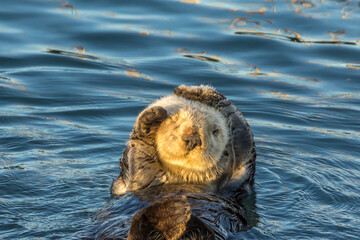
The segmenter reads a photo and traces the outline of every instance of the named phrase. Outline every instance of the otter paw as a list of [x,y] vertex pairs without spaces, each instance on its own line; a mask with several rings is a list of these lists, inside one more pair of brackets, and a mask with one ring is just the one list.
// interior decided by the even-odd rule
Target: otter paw
[[144,208],[135,214],[131,221],[130,229],[129,233],[128,240],[137,239],[179,239],[183,234],[186,230],[186,225],[190,218],[191,214],[190,204],[185,196],[180,197],[182,198],[171,198],[162,200]]
[[120,176],[117,180],[113,179],[113,181],[110,188],[111,194],[112,196],[116,195],[120,195],[125,193],[127,190],[127,186],[125,182],[124,182],[122,177]]
[[151,133],[153,129],[152,128],[160,125],[167,117],[167,111],[163,108],[159,106],[155,106],[151,108],[142,113],[139,117],[137,121],[137,131],[143,136],[147,135]]
[[198,101],[205,104],[210,106],[214,106],[220,101],[224,99],[225,99],[225,97],[217,92],[215,89],[209,86],[204,85],[196,86],[190,86],[180,85],[174,89],[174,94],[177,96],[185,98],[191,100]]

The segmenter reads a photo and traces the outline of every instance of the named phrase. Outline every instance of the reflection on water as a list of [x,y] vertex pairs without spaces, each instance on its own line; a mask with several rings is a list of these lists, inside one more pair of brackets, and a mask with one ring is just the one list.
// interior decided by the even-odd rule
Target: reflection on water
[[138,72],[134,69],[129,69],[131,70],[126,70],[126,74],[131,77],[134,78],[142,78],[150,81],[152,80],[150,76],[140,72]]
[[77,47],[74,47],[77,52],[71,52],[59,50],[53,49],[47,49],[46,53],[54,54],[65,55],[84,60],[89,59],[93,60],[97,60],[98,58],[94,56],[86,54],[84,54],[85,52],[85,48],[79,46],[75,46]]
[[[357,239],[359,235],[360,197],[359,185],[360,107],[360,38],[359,34],[360,6],[356,0],[255,0],[249,1],[215,0],[185,1],[181,0],[123,1],[48,0],[18,1],[3,0],[0,14],[0,239],[69,239],[77,230],[91,227],[91,219],[97,211],[108,205],[111,178],[118,175],[118,160],[138,113],[155,98],[172,93],[174,87],[181,84],[211,84],[230,99],[244,114],[254,132],[258,155],[254,194],[241,201],[247,213],[252,228],[240,234],[245,239]],[[120,209],[140,202],[129,199],[127,205],[117,202]]]

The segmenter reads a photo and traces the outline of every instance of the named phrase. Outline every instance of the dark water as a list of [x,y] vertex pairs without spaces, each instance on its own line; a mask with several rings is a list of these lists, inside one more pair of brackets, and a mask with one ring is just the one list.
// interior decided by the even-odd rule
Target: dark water
[[358,239],[360,233],[360,2],[348,0],[270,0],[266,1],[204,0],[192,1],[158,0],[117,1],[1,0],[0,16],[0,239],[69,239],[78,230],[89,224],[91,216],[109,200],[109,186],[112,178],[118,175],[118,160],[138,112],[153,100],[172,91],[175,86],[182,84],[211,84],[230,99],[245,115],[254,132],[258,154],[254,196],[247,200],[256,205],[257,225],[242,234],[244,239]]

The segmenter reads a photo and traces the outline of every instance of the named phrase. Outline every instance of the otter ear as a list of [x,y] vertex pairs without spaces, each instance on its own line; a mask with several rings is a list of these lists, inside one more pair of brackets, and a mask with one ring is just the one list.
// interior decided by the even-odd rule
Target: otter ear
[[177,96],[185,98],[191,100],[198,101],[204,104],[214,107],[222,100],[226,99],[223,95],[217,92],[213,87],[206,85],[194,86],[190,86],[180,85],[174,89],[174,94]]

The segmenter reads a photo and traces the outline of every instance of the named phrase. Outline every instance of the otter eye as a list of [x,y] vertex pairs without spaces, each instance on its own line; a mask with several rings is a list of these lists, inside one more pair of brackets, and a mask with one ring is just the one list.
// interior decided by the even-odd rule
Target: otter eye
[[212,133],[213,133],[214,136],[218,136],[218,135],[220,132],[220,130],[218,129],[214,129]]

